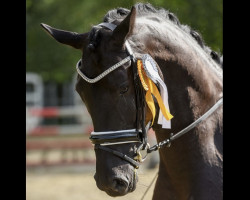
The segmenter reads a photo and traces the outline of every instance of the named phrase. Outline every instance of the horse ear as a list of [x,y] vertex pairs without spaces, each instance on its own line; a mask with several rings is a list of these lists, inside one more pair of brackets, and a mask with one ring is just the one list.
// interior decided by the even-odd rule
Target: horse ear
[[123,45],[126,39],[127,38],[132,34],[135,22],[136,14],[136,8],[133,6],[130,12],[126,17],[115,29],[112,36],[115,41],[122,45]]
[[61,43],[64,44],[69,45],[77,49],[82,49],[83,47],[84,42],[87,37],[87,33],[83,34],[79,34],[79,33],[62,30],[54,28],[46,24],[42,23],[41,24],[41,25],[47,32],[51,36],[56,40]]

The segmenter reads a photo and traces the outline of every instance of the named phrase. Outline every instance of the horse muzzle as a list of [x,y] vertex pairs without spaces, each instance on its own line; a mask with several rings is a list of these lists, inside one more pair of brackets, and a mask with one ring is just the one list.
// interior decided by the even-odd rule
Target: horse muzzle
[[128,179],[127,177],[129,176],[125,175],[119,175],[109,177],[105,182],[103,182],[99,179],[97,175],[95,173],[94,179],[95,177],[97,187],[101,190],[106,192],[108,195],[113,197],[122,196],[126,195],[126,194],[134,191],[136,187],[136,184],[138,180],[137,174]]

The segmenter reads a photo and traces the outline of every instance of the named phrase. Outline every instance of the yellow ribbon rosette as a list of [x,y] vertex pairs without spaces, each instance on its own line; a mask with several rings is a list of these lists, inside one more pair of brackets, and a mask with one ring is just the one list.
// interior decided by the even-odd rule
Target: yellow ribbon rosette
[[139,76],[143,87],[146,92],[145,99],[148,106],[152,114],[152,118],[153,117],[151,125],[153,124],[156,113],[156,111],[154,101],[152,96],[153,94],[158,103],[164,117],[168,120],[172,119],[173,117],[166,108],[163,102],[160,94],[158,90],[156,85],[154,83],[146,74],[143,68],[143,65],[142,60],[137,60],[137,67]]

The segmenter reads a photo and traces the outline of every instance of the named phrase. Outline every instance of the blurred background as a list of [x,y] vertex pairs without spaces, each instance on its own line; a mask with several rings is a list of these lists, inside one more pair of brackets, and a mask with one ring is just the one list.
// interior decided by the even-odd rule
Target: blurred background
[[[76,77],[75,65],[81,56],[81,52],[70,47],[60,44],[53,39],[41,28],[40,23],[45,23],[56,28],[82,33],[90,30],[92,26],[102,22],[103,16],[111,9],[119,7],[131,8],[137,2],[150,3],[156,7],[162,7],[174,13],[179,19],[182,24],[187,24],[201,34],[206,44],[213,50],[223,55],[223,0],[153,0],[149,1],[119,0],[70,0],[26,0],[26,200],[33,200],[59,200],[69,199],[73,200],[92,199],[114,199],[97,189],[93,176],[95,172],[95,156],[93,148],[88,138],[93,128],[91,119],[84,105],[74,88]],[[139,180],[138,187],[134,193],[115,199],[128,199],[135,200],[141,197],[156,173],[160,155],[155,151],[142,166],[139,171]],[[151,145],[155,143],[154,131],[150,130],[149,136]],[[152,187],[145,199],[151,199],[153,191]]]

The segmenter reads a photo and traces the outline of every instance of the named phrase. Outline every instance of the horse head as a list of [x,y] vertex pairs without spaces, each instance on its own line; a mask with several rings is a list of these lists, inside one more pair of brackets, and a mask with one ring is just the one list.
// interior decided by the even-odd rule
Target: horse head
[[[131,59],[120,67],[112,72],[110,75],[106,76],[99,81],[92,84],[84,80],[78,75],[77,81],[75,87],[82,100],[85,104],[92,119],[95,132],[100,132],[124,130],[130,130],[135,129],[136,119],[136,107],[135,92],[133,84],[133,75],[131,67]],[[51,36],[59,42],[73,47],[82,51],[82,57],[79,66],[79,70],[87,77],[91,78],[96,77],[113,65],[119,62],[128,56],[125,47],[126,38],[132,34],[136,11],[134,8],[124,20],[116,21],[117,26],[114,31],[100,26],[94,26],[90,32],[81,34],[74,32],[57,29],[45,24],[40,24]],[[137,176],[135,173],[135,167],[120,157],[114,156],[110,156],[110,152],[100,150],[96,148],[96,171],[95,178],[97,185],[100,189],[105,191],[112,196],[118,196],[123,195],[134,190],[137,182]],[[128,144],[111,145],[110,148],[123,153],[132,158],[139,144],[132,142]]]

